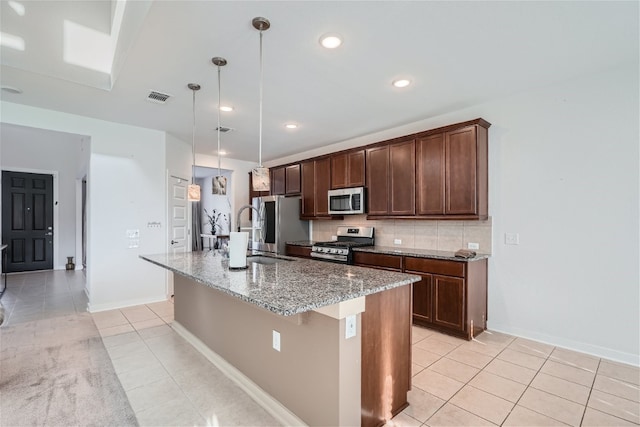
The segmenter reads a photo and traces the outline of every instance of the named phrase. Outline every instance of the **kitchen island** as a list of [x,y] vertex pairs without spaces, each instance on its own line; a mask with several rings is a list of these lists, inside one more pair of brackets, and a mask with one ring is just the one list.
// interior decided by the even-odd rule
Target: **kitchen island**
[[195,252],[174,255],[168,254],[140,256],[145,260],[174,271],[175,311],[175,328],[252,395],[262,405],[285,424],[334,425],[380,425],[407,406],[407,392],[410,387],[411,353],[411,283],[420,280],[418,276],[331,263],[283,257],[277,259],[266,257],[248,258],[248,270],[230,271],[227,259],[216,252]]

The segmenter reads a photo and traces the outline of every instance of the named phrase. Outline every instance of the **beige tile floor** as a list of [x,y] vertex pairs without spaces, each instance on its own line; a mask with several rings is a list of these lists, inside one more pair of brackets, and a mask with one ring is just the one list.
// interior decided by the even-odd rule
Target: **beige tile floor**
[[410,406],[388,423],[387,426],[548,426],[552,425],[615,426],[639,425],[640,421],[640,369],[635,367],[504,334],[487,331],[470,342],[414,326],[412,337],[413,341],[412,388],[409,395]]
[[[409,394],[410,406],[388,423],[389,426],[480,426],[484,425],[529,426],[561,425],[612,426],[638,425],[640,421],[640,372],[638,368],[520,338],[488,331],[469,342],[418,327],[413,327],[413,388]],[[173,317],[173,303],[167,301],[98,313],[93,315],[115,369],[141,425],[157,426],[164,425],[277,425],[276,421],[170,328]],[[86,309],[83,272],[45,272],[9,276],[9,289],[2,300],[7,310],[9,324],[58,316]]]
[[99,330],[118,376],[141,426],[277,426],[278,422],[172,329],[170,325],[173,320],[173,304],[168,301],[92,314],[94,321]]

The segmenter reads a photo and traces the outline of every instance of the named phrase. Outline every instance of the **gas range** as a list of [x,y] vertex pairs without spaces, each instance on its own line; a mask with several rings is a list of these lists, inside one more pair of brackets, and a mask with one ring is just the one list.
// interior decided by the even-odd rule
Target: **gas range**
[[374,246],[374,227],[339,226],[337,232],[337,241],[319,242],[315,243],[312,248],[311,256],[317,259],[349,264],[353,264],[353,247]]

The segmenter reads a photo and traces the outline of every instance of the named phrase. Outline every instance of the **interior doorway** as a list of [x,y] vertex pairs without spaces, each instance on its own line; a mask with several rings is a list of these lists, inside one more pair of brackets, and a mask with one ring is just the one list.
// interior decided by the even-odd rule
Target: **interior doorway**
[[6,272],[20,272],[53,269],[54,249],[53,238],[54,212],[53,175],[10,171],[2,171],[2,233],[3,243],[8,245]]

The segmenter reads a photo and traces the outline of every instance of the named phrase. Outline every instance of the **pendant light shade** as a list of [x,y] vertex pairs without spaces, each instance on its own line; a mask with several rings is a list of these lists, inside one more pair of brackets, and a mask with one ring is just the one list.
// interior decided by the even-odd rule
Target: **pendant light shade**
[[220,118],[221,104],[221,68],[227,64],[227,59],[220,57],[212,57],[212,63],[217,66],[218,97],[217,120],[217,148],[218,170],[218,176],[213,177],[212,188],[213,188],[212,193],[218,195],[226,195],[227,193],[226,177],[222,176],[221,171],[221,140],[220,136],[221,130]]
[[259,153],[258,166],[252,170],[252,187],[254,191],[270,191],[270,178],[269,169],[262,166],[262,129],[263,111],[262,107],[263,101],[263,47],[262,49],[263,31],[270,29],[270,22],[265,18],[261,17],[257,17],[252,20],[252,24],[255,29],[259,30],[260,34],[260,85],[259,108]]
[[191,183],[188,187],[188,200],[193,202],[200,201],[200,186],[195,183],[195,122],[195,93],[201,88],[199,84],[191,83],[187,87],[192,90],[193,96],[192,106],[193,108],[193,118],[192,141],[192,154],[193,158],[192,169],[192,179]]

